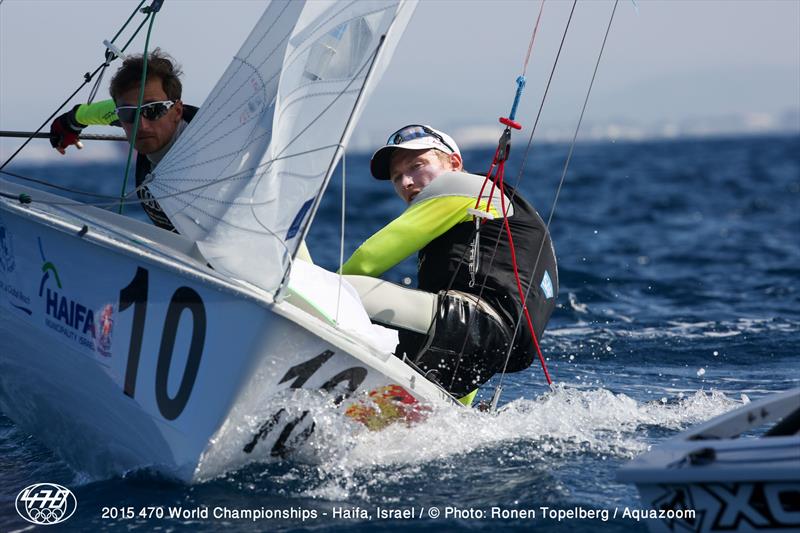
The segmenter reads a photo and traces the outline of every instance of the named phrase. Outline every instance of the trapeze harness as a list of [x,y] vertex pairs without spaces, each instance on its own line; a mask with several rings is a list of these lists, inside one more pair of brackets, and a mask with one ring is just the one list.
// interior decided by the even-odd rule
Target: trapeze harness
[[[434,321],[427,336],[400,329],[400,341],[396,354],[407,358],[456,396],[469,393],[503,369],[516,322],[523,312],[513,271],[510,246],[506,238],[503,219],[497,218],[482,223],[479,240],[475,239],[476,225],[472,222],[460,222],[420,250],[418,270],[419,289],[438,294],[439,303]],[[535,209],[510,187],[506,186],[505,206],[514,240],[520,278],[524,280],[523,288],[527,290],[527,280],[533,279],[527,302],[537,338],[542,334],[555,306],[558,290],[557,263],[553,246],[544,222]],[[443,173],[416,196],[411,205],[440,196],[479,196],[486,177],[460,172]],[[523,371],[531,365],[536,355],[528,328],[517,328],[506,372]],[[502,213],[496,191],[491,203]]]
[[[145,154],[138,154],[136,161],[136,170],[135,174],[137,195],[144,210],[155,225],[160,228],[177,233],[177,231],[150,191],[145,183],[148,175],[153,169],[153,164]],[[191,122],[199,108],[188,105],[183,105],[183,111],[182,120],[187,123]]]

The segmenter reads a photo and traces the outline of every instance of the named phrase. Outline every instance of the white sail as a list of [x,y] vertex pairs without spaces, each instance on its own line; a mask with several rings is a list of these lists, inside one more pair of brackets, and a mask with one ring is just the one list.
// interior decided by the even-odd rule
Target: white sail
[[148,185],[180,233],[192,237],[215,269],[268,290],[278,289],[306,232],[334,166],[338,162],[363,103],[384,70],[417,2],[394,0],[358,0],[348,1],[273,1],[192,122],[158,166]]

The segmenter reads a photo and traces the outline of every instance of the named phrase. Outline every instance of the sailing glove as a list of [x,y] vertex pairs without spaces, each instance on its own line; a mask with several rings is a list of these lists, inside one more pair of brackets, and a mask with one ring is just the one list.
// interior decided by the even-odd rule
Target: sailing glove
[[76,117],[76,113],[79,106],[77,104],[73,109],[57,117],[52,123],[50,129],[50,145],[64,155],[67,146],[74,145],[78,148],[82,148],[78,137],[85,126],[77,121]]

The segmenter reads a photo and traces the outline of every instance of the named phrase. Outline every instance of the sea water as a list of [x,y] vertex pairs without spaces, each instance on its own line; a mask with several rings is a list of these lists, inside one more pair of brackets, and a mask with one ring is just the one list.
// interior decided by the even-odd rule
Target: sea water
[[[253,464],[190,487],[144,472],[113,479],[92,479],[72,469],[0,413],[0,531],[23,530],[27,526],[13,508],[19,490],[34,483],[51,482],[70,487],[78,498],[78,511],[60,530],[218,531],[285,530],[427,530],[486,529],[556,531],[644,531],[646,522],[635,519],[642,506],[634,487],[615,482],[615,471],[629,460],[683,429],[753,400],[800,384],[800,236],[800,136],[578,144],[553,216],[551,229],[559,261],[560,301],[541,344],[557,386],[550,391],[538,366],[504,378],[500,412],[441,410],[413,428],[395,424],[380,432],[358,431],[324,410],[317,413],[317,431],[306,447],[287,460],[269,464]],[[404,208],[387,183],[369,178],[367,154],[347,154],[345,255]],[[533,145],[520,172],[526,144],[523,138],[514,146],[506,177],[548,219],[569,146],[557,144]],[[112,194],[120,187],[123,165],[80,165],[71,160],[67,166],[11,165],[11,171],[77,188]],[[339,266],[341,173],[337,170],[307,242],[317,263],[332,270]],[[464,152],[467,169],[480,174],[489,165],[491,148]],[[413,280],[416,267],[413,257],[385,275],[391,281]],[[480,391],[487,400],[500,378],[496,378]],[[131,216],[144,217],[139,210],[129,209]]]

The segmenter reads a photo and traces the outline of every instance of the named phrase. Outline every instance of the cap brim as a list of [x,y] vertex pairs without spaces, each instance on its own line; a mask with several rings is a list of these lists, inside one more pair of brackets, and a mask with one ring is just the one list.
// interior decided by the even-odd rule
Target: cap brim
[[436,146],[432,146],[430,142],[425,138],[421,138],[408,141],[399,145],[386,145],[376,151],[373,155],[370,164],[371,175],[375,178],[381,180],[390,180],[390,168],[391,158],[395,150],[399,149],[416,150],[421,150],[440,149]]
[[389,166],[393,152],[398,147],[394,146],[384,146],[375,152],[372,157],[370,163],[370,168],[372,176],[376,179],[381,180],[389,180]]

